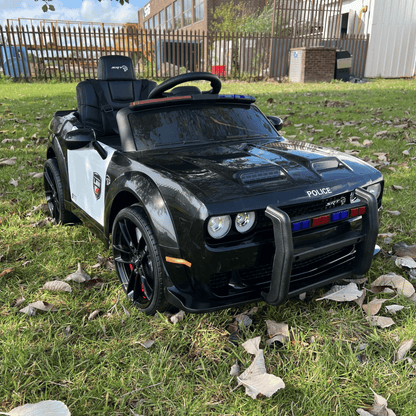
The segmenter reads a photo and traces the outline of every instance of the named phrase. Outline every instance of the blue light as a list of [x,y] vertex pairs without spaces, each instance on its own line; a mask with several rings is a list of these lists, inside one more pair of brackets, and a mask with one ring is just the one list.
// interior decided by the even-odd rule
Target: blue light
[[335,212],[337,213],[333,213],[332,216],[332,221],[338,221],[340,218],[340,214],[342,213],[338,212]]
[[300,230],[301,228],[301,222],[296,222],[298,223],[293,223],[292,226],[292,231],[295,232]]
[[301,227],[302,229],[306,229],[310,227],[310,220],[303,220],[305,221],[301,221]]
[[347,210],[345,211],[341,211],[340,214],[340,219],[344,219],[348,218],[348,212]]

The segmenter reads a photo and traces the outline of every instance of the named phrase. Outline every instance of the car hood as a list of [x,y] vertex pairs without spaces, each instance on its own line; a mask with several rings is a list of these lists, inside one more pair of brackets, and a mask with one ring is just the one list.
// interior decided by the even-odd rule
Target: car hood
[[[321,196],[327,186],[332,186],[330,193],[340,193],[357,186],[361,186],[382,175],[368,164],[356,158],[331,149],[319,147],[309,143],[282,140],[273,142],[222,144],[215,147],[201,147],[174,151],[168,154],[162,153],[146,163],[177,182],[185,186],[201,199],[209,198],[213,201],[221,201],[276,191],[281,192],[289,190],[293,193],[297,188],[303,196]],[[308,195],[308,190],[313,193]]]

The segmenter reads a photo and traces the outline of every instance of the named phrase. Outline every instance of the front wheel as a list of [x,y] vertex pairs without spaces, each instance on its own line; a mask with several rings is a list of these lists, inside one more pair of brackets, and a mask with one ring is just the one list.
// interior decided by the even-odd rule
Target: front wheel
[[146,217],[138,206],[133,206],[121,210],[116,217],[113,225],[112,236],[112,244],[114,260],[116,271],[128,298],[145,313],[152,316],[157,311],[162,311],[166,309],[168,305],[163,293],[163,289],[162,266],[158,248],[156,238]]

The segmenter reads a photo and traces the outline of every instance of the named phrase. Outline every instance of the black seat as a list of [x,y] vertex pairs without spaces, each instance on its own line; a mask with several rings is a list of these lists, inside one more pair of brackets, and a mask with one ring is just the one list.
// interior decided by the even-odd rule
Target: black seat
[[78,111],[80,116],[80,120],[85,127],[94,129],[97,136],[101,137],[118,133],[115,115],[122,108],[128,106],[131,102],[146,99],[151,90],[156,86],[155,82],[147,80],[137,80],[135,74],[132,60],[129,57],[116,55],[101,56],[98,63],[97,80],[86,80],[79,83],[76,88],[77,95]]

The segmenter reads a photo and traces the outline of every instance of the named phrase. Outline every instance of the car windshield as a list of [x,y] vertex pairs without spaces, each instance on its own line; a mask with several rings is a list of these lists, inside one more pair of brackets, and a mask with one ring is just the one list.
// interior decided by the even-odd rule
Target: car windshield
[[255,106],[239,105],[199,105],[197,106],[179,106],[133,113],[129,115],[129,119],[135,141],[138,149],[143,148],[167,147],[195,143],[204,143],[261,137],[279,138],[278,134],[259,110]]

